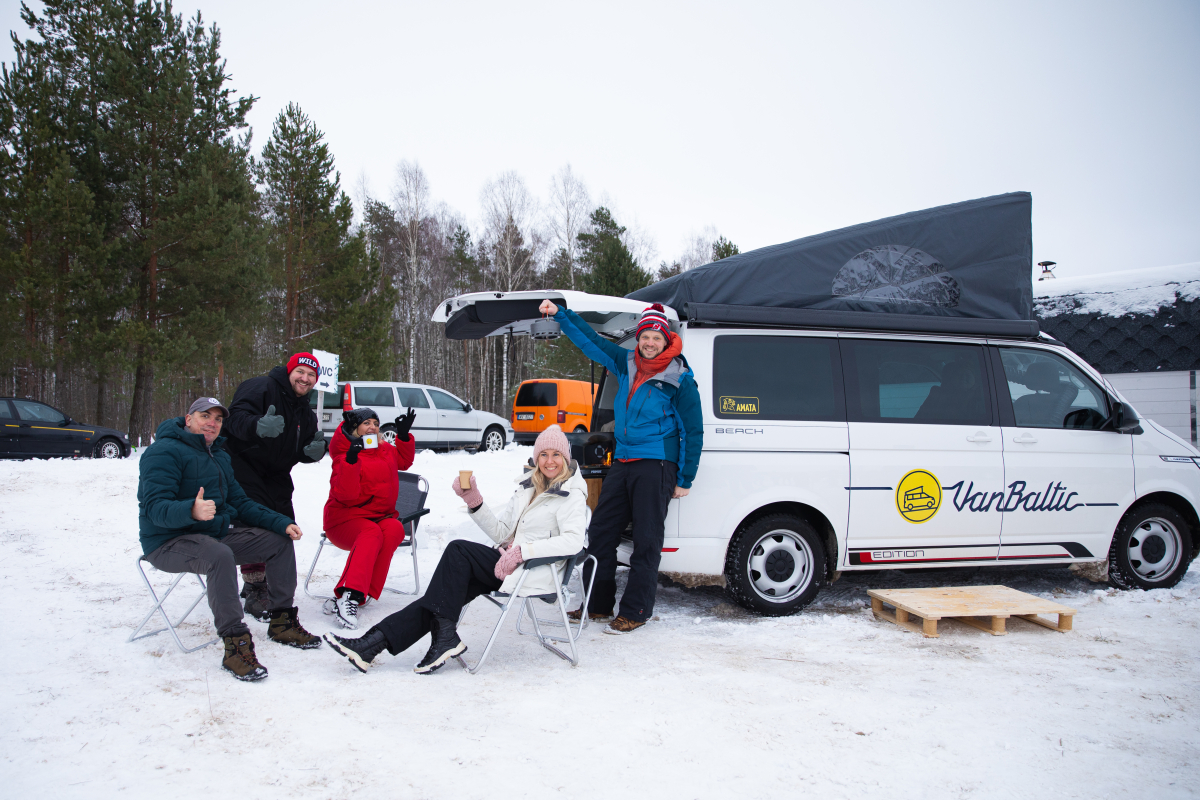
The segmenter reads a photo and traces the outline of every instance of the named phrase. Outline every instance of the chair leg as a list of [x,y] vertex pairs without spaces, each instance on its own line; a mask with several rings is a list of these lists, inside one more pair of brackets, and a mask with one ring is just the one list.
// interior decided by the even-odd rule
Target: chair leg
[[[179,573],[174,579],[161,598],[154,590],[142,566],[142,560],[140,556],[135,564],[149,592],[155,601],[154,606],[126,641],[131,642],[151,636],[168,630],[180,650],[186,654],[202,649],[218,642],[217,638],[191,648],[185,646],[179,637],[176,627],[184,622],[207,593],[207,587],[200,575],[192,573]],[[176,622],[172,623],[163,605],[182,579],[187,574],[194,574],[202,590],[192,603]],[[156,612],[160,613],[167,627],[144,633],[140,633]]]
[[318,548],[311,563],[303,584],[303,590],[306,595],[313,599],[329,600],[335,599],[333,595],[324,595],[313,593],[309,588],[314,570],[325,545],[328,540],[323,534],[318,544]]
[[414,591],[407,591],[393,588],[385,585],[382,590],[389,592],[402,595],[419,595],[421,590],[418,561],[416,533],[414,530],[411,543],[409,544],[413,566],[414,582]]
[[[473,675],[477,673],[483,666],[512,606],[523,601],[518,595],[528,573],[526,570],[520,577],[516,586],[506,602],[500,605],[501,609],[500,617],[493,629],[483,653],[474,666],[469,666],[461,656],[454,657],[461,666]],[[493,598],[488,597],[494,603],[498,602]]]

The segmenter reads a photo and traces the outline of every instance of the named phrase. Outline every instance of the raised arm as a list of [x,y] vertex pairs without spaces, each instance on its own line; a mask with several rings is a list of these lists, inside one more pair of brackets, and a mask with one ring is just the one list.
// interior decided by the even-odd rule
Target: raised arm
[[247,380],[239,386],[229,407],[229,415],[224,421],[224,434],[240,440],[253,442],[259,439],[256,429],[258,421],[267,411],[266,393],[262,390],[263,378]]
[[552,315],[569,339],[588,357],[615,373],[625,374],[627,370],[628,351],[596,334],[578,315],[566,308],[558,306],[547,299],[541,305],[539,310]]

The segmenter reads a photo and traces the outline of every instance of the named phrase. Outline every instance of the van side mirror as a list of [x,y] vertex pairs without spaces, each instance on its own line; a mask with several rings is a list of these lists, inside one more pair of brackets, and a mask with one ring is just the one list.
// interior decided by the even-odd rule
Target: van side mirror
[[1131,406],[1115,400],[1112,404],[1112,411],[1106,427],[1121,434],[1141,434],[1143,430],[1140,425],[1140,420]]

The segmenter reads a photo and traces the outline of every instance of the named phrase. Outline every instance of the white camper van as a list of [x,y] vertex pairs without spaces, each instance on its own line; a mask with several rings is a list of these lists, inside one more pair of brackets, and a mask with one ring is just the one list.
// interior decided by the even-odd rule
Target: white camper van
[[[742,606],[768,614],[789,614],[813,600],[821,584],[842,571],[926,567],[1109,562],[1110,581],[1121,588],[1170,588],[1181,579],[1200,546],[1200,453],[1150,420],[1139,420],[1134,409],[1085,362],[1055,340],[984,320],[912,322],[916,317],[814,314],[785,309],[740,316],[734,306],[697,307],[683,323],[673,308],[667,311],[700,388],[704,426],[703,453],[690,495],[670,503],[660,570],[692,583],[722,583]],[[573,310],[601,334],[632,349],[634,325],[646,302],[563,291],[465,294],[442,302],[435,317],[455,339],[528,332],[543,298]],[[612,436],[592,433],[571,435],[586,476],[603,477]],[[611,419],[616,380],[605,380],[597,393],[593,432]]]

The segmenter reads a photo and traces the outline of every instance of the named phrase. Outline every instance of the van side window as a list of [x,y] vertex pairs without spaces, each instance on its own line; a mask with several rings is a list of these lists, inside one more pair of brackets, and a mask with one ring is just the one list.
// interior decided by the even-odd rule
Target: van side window
[[391,387],[367,387],[353,386],[355,404],[359,406],[379,407],[395,407],[395,402]]
[[1093,381],[1068,361],[1052,353],[1026,348],[1007,348],[999,348],[1013,407],[1016,426],[1024,427],[1063,428],[1090,430],[1101,430],[1110,415],[1106,395]]
[[423,391],[417,388],[405,387],[396,387],[396,392],[398,396],[400,406],[404,407],[419,408],[429,408],[429,404]]
[[744,336],[722,335],[714,339],[713,413],[718,419],[845,421],[836,339],[824,337],[784,336]]
[[558,406],[558,385],[554,382],[531,382],[522,385],[515,401],[515,406]]
[[983,348],[975,345],[911,341],[888,341],[843,339],[849,415],[853,422],[892,422],[926,424],[988,425],[991,421]]

